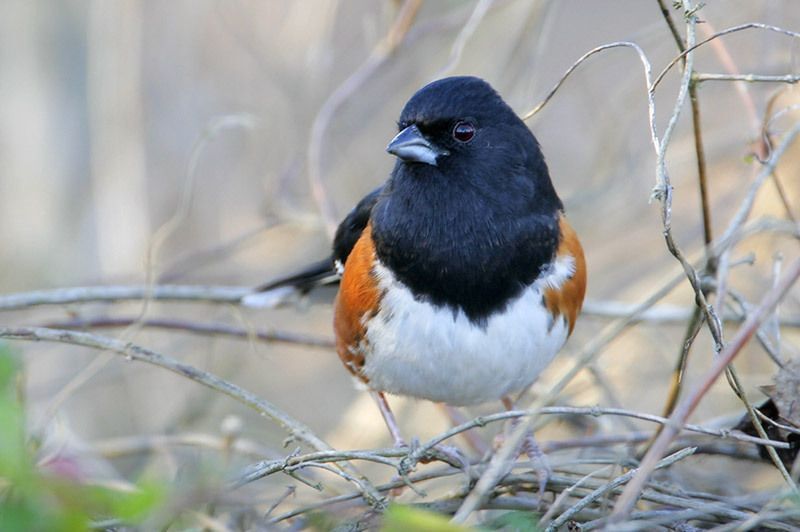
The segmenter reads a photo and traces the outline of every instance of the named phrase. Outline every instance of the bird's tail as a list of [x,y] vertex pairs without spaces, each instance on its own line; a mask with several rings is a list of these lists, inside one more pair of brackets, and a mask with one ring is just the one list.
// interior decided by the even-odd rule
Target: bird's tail
[[331,257],[311,264],[300,271],[265,284],[255,288],[253,292],[243,297],[241,301],[244,306],[260,308],[273,308],[298,299],[316,287],[337,283],[340,277],[335,268]]

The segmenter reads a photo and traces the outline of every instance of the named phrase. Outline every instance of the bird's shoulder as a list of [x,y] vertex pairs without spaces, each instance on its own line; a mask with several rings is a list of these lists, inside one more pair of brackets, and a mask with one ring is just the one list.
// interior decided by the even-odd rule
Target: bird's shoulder
[[337,270],[342,273],[343,267],[357,242],[362,235],[369,222],[372,210],[383,191],[385,185],[382,185],[371,192],[361,199],[358,203],[348,214],[343,220],[338,227],[334,238],[333,247],[333,259]]
[[552,263],[556,270],[562,264],[567,271],[563,274],[553,271],[552,267],[548,273],[557,277],[555,283],[545,289],[543,297],[544,303],[554,318],[562,317],[567,321],[569,334],[573,329],[578,315],[582,307],[587,284],[586,264],[583,250],[577,235],[575,231],[562,213],[559,218],[559,228],[560,236],[554,259]]

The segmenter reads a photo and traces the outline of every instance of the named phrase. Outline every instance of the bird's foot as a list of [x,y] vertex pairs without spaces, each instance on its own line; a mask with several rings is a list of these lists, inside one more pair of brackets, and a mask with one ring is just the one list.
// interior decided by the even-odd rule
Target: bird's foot
[[[551,477],[553,472],[546,455],[541,449],[535,439],[531,431],[527,431],[524,438],[515,451],[512,456],[512,464],[509,469],[517,462],[524,453],[530,460],[530,463],[536,475],[538,483],[538,491],[537,496],[540,502],[542,501],[546,491],[546,487]],[[494,437],[492,448],[496,451],[506,442],[506,435],[501,433]],[[519,463],[518,465],[524,465],[524,463]]]
[[439,443],[431,447],[421,447],[418,440],[415,437],[412,441],[408,455],[401,460],[400,465],[401,473],[406,473],[410,471],[419,463],[427,464],[436,461],[441,461],[446,463],[451,466],[464,471],[468,470],[470,463],[466,456],[456,447]]
[[538,483],[538,495],[540,502],[545,494],[547,484],[552,476],[553,471],[550,465],[546,455],[541,449],[535,439],[530,429],[526,434],[520,449],[520,454],[526,454],[534,464],[534,469],[537,475]]
[[[540,503],[543,499],[546,489],[547,484],[552,475],[552,470],[545,454],[539,446],[533,434],[532,430],[527,429],[520,445],[515,451],[514,462],[523,454],[527,455],[529,459],[533,462],[538,481],[538,495]],[[501,400],[506,409],[510,411],[514,409],[513,401],[508,397],[503,397]],[[502,444],[505,438],[504,434],[499,434],[495,439],[495,450]],[[513,418],[510,423],[510,429],[513,431],[520,423],[520,418]],[[498,437],[500,441],[498,445]]]
[[392,483],[402,479],[404,485],[389,490],[392,497],[400,496],[406,486],[423,498],[426,494],[414,485],[408,476],[418,463],[428,464],[434,461],[442,461],[453,467],[467,472],[470,465],[469,461],[459,449],[453,446],[438,444],[432,447],[426,448],[421,447],[418,440],[414,437],[409,448],[403,443],[394,447],[408,449],[408,454],[398,463],[398,475],[392,478]]
[[467,471],[470,465],[469,461],[459,448],[449,445],[439,444],[434,447],[420,459],[420,462],[426,464],[437,460],[442,461],[460,470]]

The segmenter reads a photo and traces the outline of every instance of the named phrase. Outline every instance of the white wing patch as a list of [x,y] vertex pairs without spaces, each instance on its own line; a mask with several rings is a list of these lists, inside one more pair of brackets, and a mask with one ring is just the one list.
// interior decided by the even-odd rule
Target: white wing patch
[[289,301],[297,298],[297,290],[291,286],[283,286],[261,292],[255,292],[247,295],[242,298],[241,302],[244,306],[252,308],[274,308],[286,303]]
[[543,304],[544,289],[559,287],[574,274],[575,265],[573,257],[559,257],[551,268],[507,306],[503,312],[491,316],[484,328],[472,324],[462,310],[455,313],[449,308],[435,306],[415,299],[409,289],[395,278],[389,270],[378,262],[375,270],[383,296],[380,313],[365,320],[366,332],[364,373],[373,389],[457,405],[475,404],[495,400],[528,387],[551,361],[563,345],[568,335],[568,326],[562,316],[555,320]]
[[563,283],[572,278],[576,271],[575,260],[573,256],[565,255],[557,258],[539,278],[535,281],[534,285],[538,284],[543,288],[557,289],[561,287]]
[[337,259],[334,261],[334,265],[336,273],[341,277],[344,273],[344,265],[341,260]]

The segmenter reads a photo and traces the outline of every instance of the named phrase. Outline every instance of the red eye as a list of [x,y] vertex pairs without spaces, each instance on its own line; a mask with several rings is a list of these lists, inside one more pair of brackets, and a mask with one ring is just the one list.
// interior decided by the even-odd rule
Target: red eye
[[475,133],[475,127],[471,122],[461,121],[456,124],[453,129],[452,134],[453,138],[461,142],[466,142],[470,141],[473,137]]

